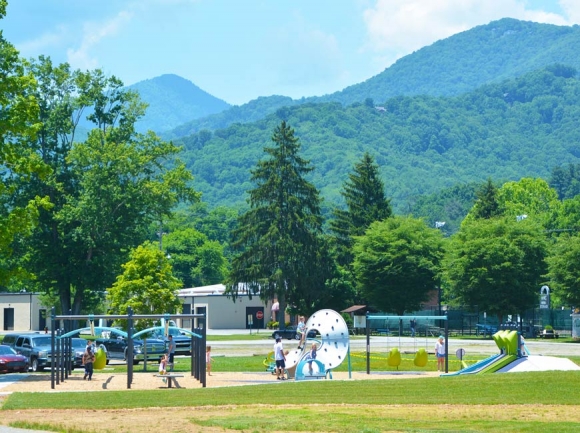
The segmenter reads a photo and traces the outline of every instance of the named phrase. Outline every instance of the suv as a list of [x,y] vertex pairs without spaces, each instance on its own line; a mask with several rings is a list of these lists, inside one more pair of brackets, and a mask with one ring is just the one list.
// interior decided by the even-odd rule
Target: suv
[[33,372],[41,371],[46,367],[50,367],[52,358],[51,353],[51,336],[42,334],[23,334],[18,336],[12,348],[18,353],[24,355],[28,360]]
[[[94,342],[99,346],[103,345],[107,353],[107,359],[116,359],[127,360],[128,342],[126,337],[121,335],[112,335],[108,338],[99,338]],[[157,339],[152,339],[148,338],[146,341],[147,360],[160,360],[162,356],[166,353],[166,345],[165,341]],[[133,343],[133,364],[136,365],[145,358],[145,352],[142,340],[136,339]]]
[[[175,343],[176,350],[175,351],[175,355],[191,355],[192,338],[184,333],[181,332],[180,328],[171,326],[168,329],[168,335],[171,335]],[[164,336],[163,332],[151,334],[154,338],[161,339],[165,340],[166,344],[168,344],[168,338]]]

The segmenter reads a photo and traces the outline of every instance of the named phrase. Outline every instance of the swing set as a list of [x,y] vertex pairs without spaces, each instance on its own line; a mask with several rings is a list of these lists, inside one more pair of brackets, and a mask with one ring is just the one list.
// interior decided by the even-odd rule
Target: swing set
[[[400,349],[402,344],[401,337],[403,326],[403,320],[407,320],[414,319],[416,324],[419,321],[425,321],[438,320],[444,322],[444,330],[442,334],[445,340],[445,347],[448,348],[448,320],[447,316],[415,316],[417,317],[408,316],[371,315],[367,311],[366,318],[366,354],[367,374],[370,374],[370,368],[371,348],[370,344],[371,328],[371,321],[375,321],[382,320],[386,325],[386,329],[389,329],[389,321],[394,320],[398,325],[399,330],[398,337],[398,347],[394,347],[389,350],[389,338],[390,330],[387,334],[387,350],[389,353],[387,360],[388,366],[397,367],[401,364],[401,353]],[[425,367],[428,361],[427,344],[428,333],[426,328],[425,337],[425,348],[421,348],[417,351],[417,337],[413,335],[413,352],[415,353],[414,364],[419,367]],[[446,350],[445,357],[445,372],[448,373],[448,350]]]

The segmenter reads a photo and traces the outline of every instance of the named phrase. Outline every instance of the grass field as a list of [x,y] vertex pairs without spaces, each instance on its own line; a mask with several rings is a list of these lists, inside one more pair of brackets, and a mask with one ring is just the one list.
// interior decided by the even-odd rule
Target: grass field
[[[556,371],[477,375],[437,378],[342,381],[336,380],[309,381],[220,388],[156,390],[144,391],[135,390],[85,393],[79,398],[79,392],[35,393],[14,393],[2,401],[0,420],[8,414],[23,413],[22,419],[11,423],[12,427],[30,428],[71,433],[97,431],[118,432],[127,431],[115,427],[115,420],[123,417],[124,411],[142,413],[152,417],[168,412],[192,431],[233,432],[338,432],[342,433],[415,432],[526,432],[539,433],[580,431],[580,403],[576,391],[580,378],[580,371]],[[213,372],[264,371],[263,356],[230,357],[214,356]],[[90,426],[71,427],[43,417],[45,411],[58,412],[60,417],[85,416],[91,413],[102,413],[110,429],[93,431]],[[371,372],[397,370],[386,363],[386,354],[375,353],[371,361]],[[366,357],[364,353],[351,353],[351,367],[354,372],[366,371]],[[403,355],[402,371],[436,370],[433,361],[422,369],[413,366],[412,355]],[[176,371],[189,371],[189,358],[177,358]],[[109,365],[108,374],[126,372],[126,365]],[[450,358],[450,371],[460,369],[460,362]],[[469,356],[467,362],[472,363],[486,356]],[[345,362],[336,370],[347,371],[349,365]],[[139,375],[144,366],[137,365],[134,371]],[[140,426],[139,431],[150,431],[145,424]],[[579,365],[580,357],[568,357]],[[156,369],[155,363],[149,365],[149,372]],[[169,426],[163,433],[173,431]],[[248,338],[265,338],[258,335]]]
[[[580,430],[580,414],[575,386],[580,382],[580,372],[528,373],[499,374],[406,380],[288,382],[282,386],[262,385],[240,387],[205,389],[176,389],[169,393],[164,390],[96,392],[78,399],[78,393],[14,393],[3,403],[2,411],[61,409],[90,411],[147,408],[205,407],[202,412],[212,416],[194,416],[191,421],[198,426],[217,427],[233,431],[255,432],[278,431],[370,432],[389,431],[418,432],[519,432],[571,432]],[[27,422],[21,425],[40,427]]]

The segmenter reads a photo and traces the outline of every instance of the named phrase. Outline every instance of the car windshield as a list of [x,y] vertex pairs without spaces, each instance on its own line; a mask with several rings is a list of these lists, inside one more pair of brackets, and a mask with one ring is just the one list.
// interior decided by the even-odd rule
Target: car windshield
[[72,346],[75,348],[86,348],[86,344],[87,340],[83,339],[72,338]]
[[51,345],[51,337],[42,337],[38,338],[34,338],[30,340],[32,340],[32,345],[36,347],[41,346],[47,346]]
[[0,355],[16,355],[17,353],[11,348],[7,346],[1,345],[0,346]]

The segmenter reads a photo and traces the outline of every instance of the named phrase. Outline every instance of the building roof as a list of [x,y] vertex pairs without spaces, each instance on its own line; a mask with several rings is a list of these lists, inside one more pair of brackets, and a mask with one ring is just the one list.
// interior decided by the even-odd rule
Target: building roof
[[354,305],[340,312],[343,313],[353,313],[366,309],[367,306],[365,305]]

